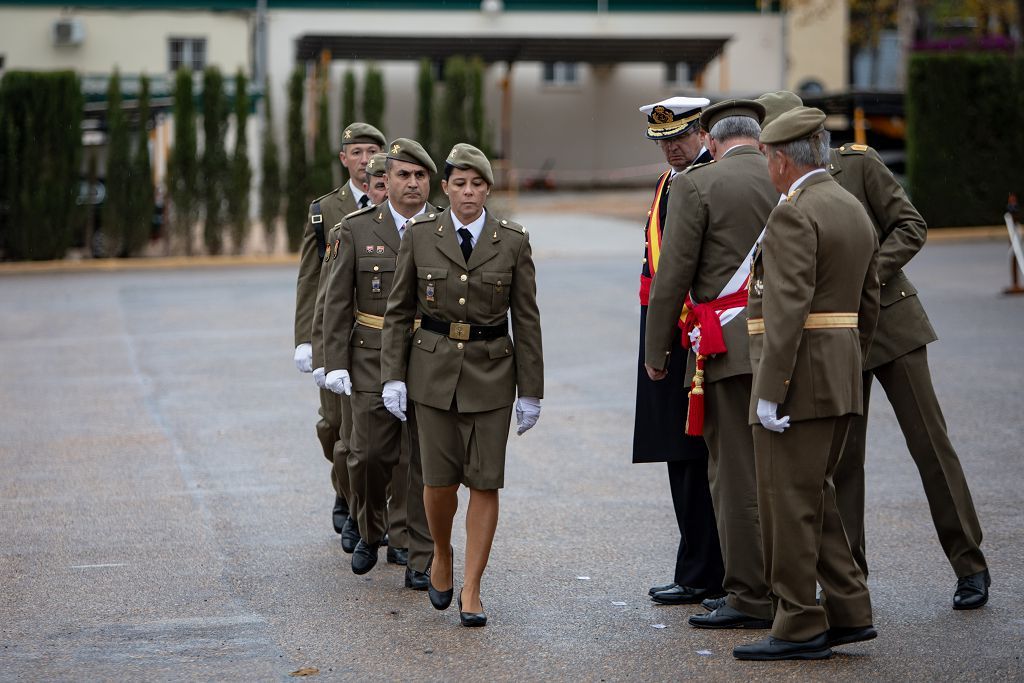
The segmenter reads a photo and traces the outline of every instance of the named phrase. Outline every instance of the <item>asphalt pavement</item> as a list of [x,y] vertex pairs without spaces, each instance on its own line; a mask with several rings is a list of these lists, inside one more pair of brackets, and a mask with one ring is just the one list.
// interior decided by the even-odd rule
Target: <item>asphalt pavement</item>
[[[655,606],[646,588],[670,580],[678,538],[664,464],[630,464],[639,311],[636,294],[643,239],[638,222],[576,214],[518,216],[532,231],[544,334],[546,393],[538,427],[510,441],[500,523],[482,593],[490,621],[485,629],[462,629],[456,611],[435,612],[424,594],[403,588],[401,569],[383,563],[363,578],[354,575],[329,521],[333,492],[314,431],[318,398],[311,378],[292,366],[295,266],[18,274],[0,277],[0,680],[284,680],[303,667],[316,668],[316,680],[686,680],[1024,680],[1024,410],[1024,297],[1006,297],[1006,241],[934,242],[908,268],[941,339],[929,348],[933,379],[980,514],[993,581],[989,606],[969,613],[950,609],[955,578],[937,542],[918,476],[881,388],[873,392],[868,458],[867,538],[878,640],[841,648],[828,662],[746,663],[733,660],[730,649],[764,633],[696,631],[685,620],[701,608]],[[455,540],[458,578],[464,546],[460,512]]]

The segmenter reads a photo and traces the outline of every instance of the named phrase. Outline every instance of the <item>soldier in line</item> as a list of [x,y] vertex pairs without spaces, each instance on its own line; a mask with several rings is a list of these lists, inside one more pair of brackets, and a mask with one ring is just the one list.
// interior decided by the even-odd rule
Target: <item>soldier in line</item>
[[[403,431],[402,457],[392,473],[392,484],[389,488],[388,499],[388,510],[387,559],[388,563],[405,566],[408,558],[408,541],[406,507],[406,496],[408,489],[408,454],[410,446],[407,432]],[[324,265],[321,269],[321,277],[315,309],[313,335],[315,348],[323,350],[323,315],[330,260],[338,252],[334,245],[340,245],[340,223],[332,227],[327,240],[328,247]],[[379,152],[371,158],[366,167],[367,179],[362,188],[370,199],[370,205],[375,206],[383,202],[387,196],[385,173],[386,154]],[[359,539],[357,522],[354,518],[342,535],[343,547],[354,549]],[[322,368],[314,375],[321,389],[326,389],[325,373]],[[350,406],[349,396],[338,395],[344,405]],[[350,418],[345,424],[351,428]],[[344,441],[348,444],[348,435]]]
[[327,251],[327,228],[336,224],[349,213],[369,204],[369,199],[362,188],[366,180],[365,168],[370,159],[386,142],[382,133],[370,124],[356,122],[346,127],[342,135],[342,147],[339,158],[350,174],[349,182],[312,202],[303,237],[297,283],[295,323],[295,363],[300,372],[312,372],[320,390],[321,405],[316,430],[325,456],[332,465],[332,481],[336,494],[332,515],[334,530],[340,534],[343,549],[351,553],[358,538],[354,520],[349,521],[347,458],[348,402],[323,388],[322,344],[313,338],[315,325],[319,329],[319,321],[315,312],[321,281],[320,275]]
[[686,435],[683,428],[688,406],[685,378],[688,351],[680,342],[680,331],[674,330],[666,381],[653,382],[644,368],[644,345],[650,287],[660,261],[660,245],[667,212],[671,181],[689,166],[708,162],[714,159],[702,143],[699,119],[703,107],[710,103],[706,98],[675,97],[639,108],[647,117],[647,138],[657,143],[670,167],[659,179],[645,229],[645,251],[640,279],[640,322],[637,388],[632,462],[666,462],[675,514],[680,534],[672,583],[648,589],[653,601],[663,604],[687,604],[720,597],[723,572],[721,553],[708,481],[708,452],[703,437]]
[[[831,647],[876,638],[866,578],[855,563],[838,510],[832,476],[839,461],[852,415],[862,412],[862,362],[873,335],[879,311],[878,244],[873,228],[862,206],[827,173],[829,134],[824,130],[825,113],[802,106],[780,116],[763,130],[761,138],[773,184],[787,198],[771,213],[761,247],[754,256],[749,291],[748,327],[754,376],[749,411],[757,473],[757,496],[765,560],[776,610],[770,636],[756,643],[735,647],[734,657],[749,660],[819,659],[831,656]],[[822,586],[821,604],[816,604],[816,583]]]
[[438,213],[438,209],[427,202],[431,174],[437,169],[425,150],[416,141],[400,138],[391,143],[384,166],[388,200],[349,215],[341,222],[331,258],[324,308],[324,340],[327,388],[337,394],[351,396],[352,426],[350,435],[348,463],[351,513],[357,519],[361,538],[352,554],[352,572],[362,576],[374,567],[387,530],[388,489],[407,490],[405,514],[410,553],[406,559],[405,587],[425,591],[428,582],[426,572],[432,546],[422,502],[422,475],[419,467],[403,469],[415,479],[415,484],[393,481],[393,474],[401,462],[418,462],[415,421],[412,411],[408,423],[398,420],[385,408],[381,396],[381,335],[383,316],[395,273],[396,259],[410,219],[425,212]]
[[746,282],[755,245],[779,196],[768,176],[767,163],[757,147],[765,107],[751,100],[728,100],[706,108],[700,118],[715,162],[689,168],[673,181],[658,271],[651,291],[646,330],[645,361],[651,380],[664,380],[677,328],[683,311],[685,343],[695,351],[688,358],[687,379],[692,378],[687,433],[704,435],[709,451],[709,479],[725,570],[723,584],[727,597],[706,603],[713,612],[689,617],[689,624],[701,628],[767,628],[771,625],[772,607],[763,562],[751,433],[746,420],[752,382],[745,320]]
[[[411,221],[399,252],[397,272],[385,315],[381,357],[384,405],[399,419],[406,419],[407,394],[415,406],[424,483],[424,501],[435,548],[427,592],[435,609],[448,609],[455,591],[454,552],[450,542],[460,483],[471,489],[466,519],[465,577],[459,596],[460,622],[464,627],[485,626],[487,619],[479,591],[498,520],[498,490],[503,487],[505,452],[513,404],[516,408],[519,435],[537,423],[543,391],[543,367],[540,318],[536,300],[535,271],[526,229],[487,211],[484,204],[493,182],[492,166],[481,151],[467,144],[456,144],[447,158],[442,186],[451,203],[450,209],[417,217]],[[423,322],[410,338],[409,333],[418,315]]]
[[[958,579],[953,598],[953,609],[975,609],[987,603],[990,580],[987,564],[980,548],[983,533],[960,462],[952,443],[931,380],[926,345],[938,339],[914,287],[901,269],[923,246],[927,237],[927,225],[876,151],[865,145],[847,144],[830,150],[828,169],[833,178],[864,205],[879,240],[878,276],[881,284],[881,307],[877,328],[866,361],[863,387],[864,413],[853,417],[844,452],[833,477],[840,511],[857,566],[867,575],[864,521],[864,471],[868,406],[872,379],[877,377],[889,400],[921,477],[939,541]],[[797,95],[784,91],[761,96],[778,100],[775,116],[803,104]]]

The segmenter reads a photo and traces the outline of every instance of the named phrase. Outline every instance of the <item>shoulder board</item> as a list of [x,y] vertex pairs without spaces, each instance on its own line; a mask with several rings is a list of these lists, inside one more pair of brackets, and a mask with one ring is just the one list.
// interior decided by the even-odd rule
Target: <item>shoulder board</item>
[[436,220],[440,211],[435,208],[429,209],[427,213],[423,213],[416,216],[409,220],[409,225],[426,223],[436,221]]
[[839,149],[839,153],[844,155],[861,154],[865,154],[870,148],[868,145],[858,144],[844,144]]
[[690,166],[683,171],[683,173],[689,173],[698,169],[703,168],[715,163],[715,159],[707,162],[696,164]]
[[310,203],[311,208],[315,204],[324,200],[335,194],[339,190],[336,187],[335,189],[317,198]]
[[352,218],[364,214],[369,213],[376,209],[377,207],[373,205],[368,206],[354,211],[346,215],[345,218]]
[[503,227],[519,234],[528,234],[527,229],[522,225],[510,220],[504,219],[499,220],[499,224]]

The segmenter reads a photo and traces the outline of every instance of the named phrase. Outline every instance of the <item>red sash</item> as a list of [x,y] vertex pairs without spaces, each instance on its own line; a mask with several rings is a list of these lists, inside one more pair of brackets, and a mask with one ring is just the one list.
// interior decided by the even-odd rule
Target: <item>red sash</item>
[[661,201],[671,175],[671,170],[664,172],[659,179],[651,208],[648,214],[648,219],[646,228],[647,256],[647,264],[652,277],[647,277],[641,274],[639,297],[642,306],[648,305],[650,290],[653,278],[656,272],[660,258],[661,242],[663,227],[661,223]]

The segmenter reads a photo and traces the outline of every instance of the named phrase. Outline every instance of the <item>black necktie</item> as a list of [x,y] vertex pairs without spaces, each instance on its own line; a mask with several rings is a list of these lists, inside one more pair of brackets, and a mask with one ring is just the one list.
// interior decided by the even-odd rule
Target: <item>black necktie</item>
[[364,194],[358,201],[358,205],[360,209],[365,208],[369,205],[369,199],[368,195]]
[[473,248],[472,245],[472,233],[466,228],[460,228],[458,232],[461,238],[461,244],[460,244],[463,255],[467,265]]

